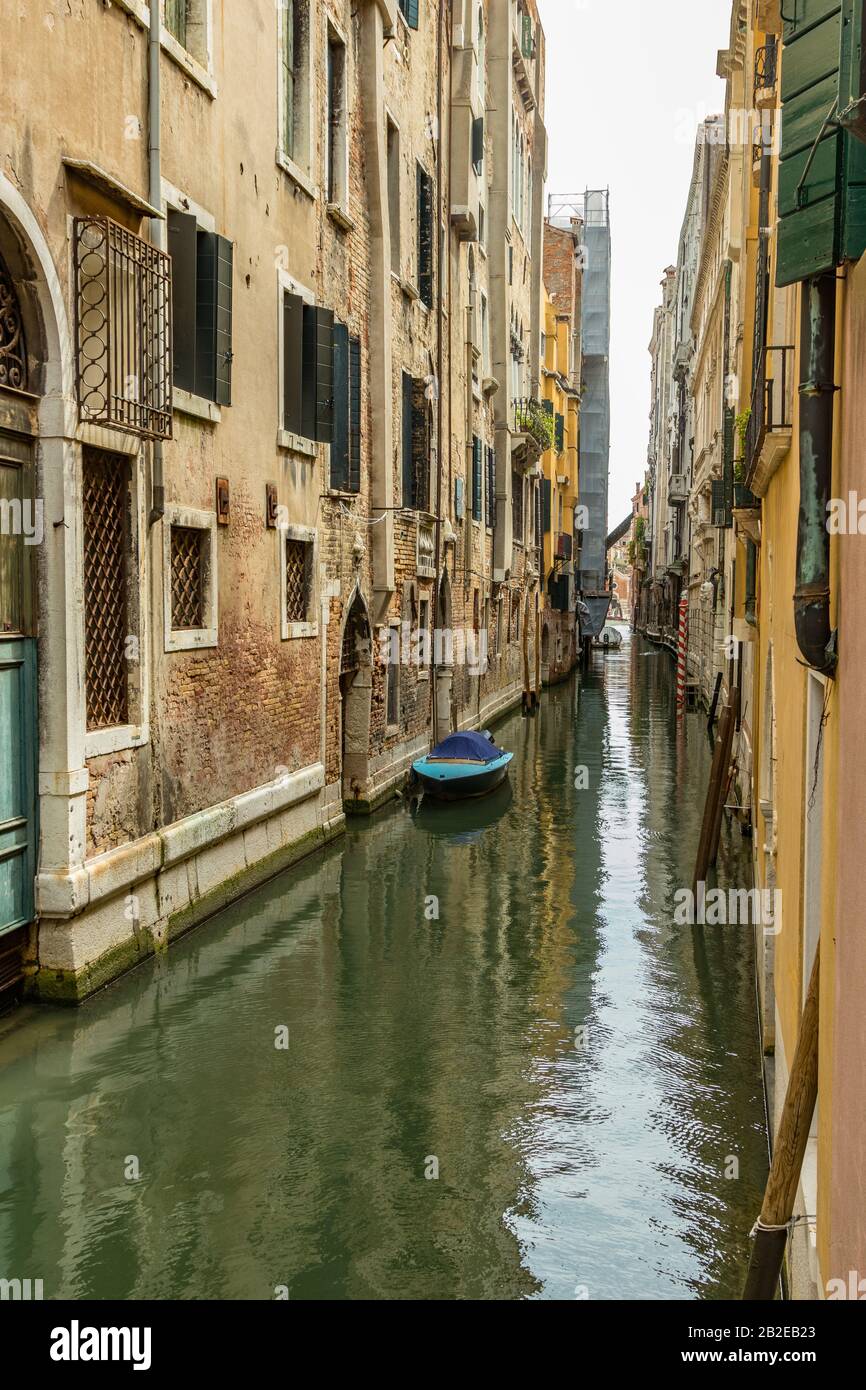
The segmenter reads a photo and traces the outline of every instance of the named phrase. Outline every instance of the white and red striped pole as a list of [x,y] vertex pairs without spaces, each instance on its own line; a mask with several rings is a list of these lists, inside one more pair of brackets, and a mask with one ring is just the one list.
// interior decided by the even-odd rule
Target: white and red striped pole
[[688,595],[683,595],[680,600],[679,609],[677,684],[677,709],[681,712],[685,711],[686,697],[687,654],[688,628]]

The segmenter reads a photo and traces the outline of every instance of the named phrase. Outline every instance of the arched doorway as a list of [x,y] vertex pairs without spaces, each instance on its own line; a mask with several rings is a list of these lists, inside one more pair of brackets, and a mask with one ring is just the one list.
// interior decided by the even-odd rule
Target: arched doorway
[[360,591],[356,589],[347,611],[341,646],[340,679],[341,713],[341,775],[343,804],[346,810],[358,809],[366,794],[368,780],[372,694],[372,636],[368,613]]
[[20,980],[20,959],[25,929],[34,918],[37,835],[37,632],[35,554],[44,536],[44,506],[36,499],[35,458],[37,423],[36,370],[32,370],[23,310],[12,271],[4,255],[5,235],[0,241],[0,997]]

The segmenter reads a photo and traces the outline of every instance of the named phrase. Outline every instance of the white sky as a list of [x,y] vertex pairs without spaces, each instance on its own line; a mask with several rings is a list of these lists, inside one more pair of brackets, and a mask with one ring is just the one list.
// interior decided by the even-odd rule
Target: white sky
[[547,192],[573,194],[588,188],[610,187],[613,260],[612,287],[611,396],[612,417],[609,524],[611,530],[628,514],[635,483],[644,476],[649,433],[650,363],[648,348],[664,267],[674,264],[692,169],[696,124],[707,115],[724,109],[724,84],[716,76],[717,51],[728,46],[731,0],[538,0],[547,46],[546,123],[549,139]]

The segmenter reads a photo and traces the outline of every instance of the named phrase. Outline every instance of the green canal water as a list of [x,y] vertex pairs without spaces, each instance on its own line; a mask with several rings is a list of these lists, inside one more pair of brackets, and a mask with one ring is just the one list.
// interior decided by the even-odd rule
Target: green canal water
[[[290,1299],[715,1299],[738,1296],[767,1171],[750,939],[741,928],[673,926],[673,893],[690,881],[710,758],[703,721],[692,715],[677,734],[671,658],[635,638],[586,676],[550,692],[534,722],[511,716],[497,728],[498,741],[515,750],[510,792],[471,807],[409,809],[400,802],[254,894],[74,1012],[25,1009],[4,1021],[0,1035],[0,1277],[43,1278],[45,1297],[267,1299],[287,1288]],[[744,883],[743,845],[726,843],[724,873]]]

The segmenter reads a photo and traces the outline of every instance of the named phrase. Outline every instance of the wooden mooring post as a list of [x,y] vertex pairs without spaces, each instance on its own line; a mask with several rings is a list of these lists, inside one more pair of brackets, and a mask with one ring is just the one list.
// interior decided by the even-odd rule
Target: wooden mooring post
[[698,885],[706,882],[707,871],[717,851],[732,751],[735,720],[736,692],[732,692],[732,701],[723,708],[720,718],[718,735],[713,752],[710,778],[697,855],[693,885],[693,890],[697,898]]
[[771,1167],[760,1215],[753,1232],[754,1243],[742,1301],[772,1301],[777,1291],[803,1163],[818,1094],[820,945],[816,955],[802,1017],[778,1133],[775,1142]]

